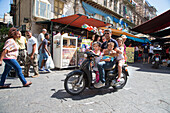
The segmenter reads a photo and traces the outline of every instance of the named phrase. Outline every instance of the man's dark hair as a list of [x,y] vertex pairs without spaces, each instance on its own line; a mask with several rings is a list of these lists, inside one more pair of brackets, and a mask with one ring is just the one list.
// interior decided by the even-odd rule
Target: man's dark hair
[[49,35],[47,32],[45,35],[45,37]]

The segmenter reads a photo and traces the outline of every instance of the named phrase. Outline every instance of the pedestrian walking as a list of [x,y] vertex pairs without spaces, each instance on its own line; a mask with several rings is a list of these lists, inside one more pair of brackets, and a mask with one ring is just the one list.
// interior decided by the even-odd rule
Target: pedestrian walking
[[39,76],[38,67],[38,63],[37,56],[38,52],[37,43],[37,39],[34,37],[33,37],[31,32],[30,31],[26,31],[26,35],[28,39],[27,46],[27,54],[25,66],[24,75],[26,77],[30,76],[29,75],[30,64],[31,65],[33,66],[34,74],[35,72],[34,76],[31,77],[37,77]]
[[153,44],[150,44],[149,51],[148,57],[149,55],[148,60],[148,65],[150,63],[150,59],[151,59],[154,53],[153,51],[154,47]]
[[[49,52],[47,47],[48,45],[49,34],[47,32],[45,35],[45,39],[43,41],[40,45],[38,49],[40,49],[41,45],[42,47],[42,51],[41,51],[43,59],[42,60],[41,64],[40,71],[44,71],[44,70],[46,63],[47,60],[49,56],[51,56],[50,52]],[[45,69],[47,72],[51,72],[51,70],[46,67],[46,69]]]
[[9,85],[4,85],[6,78],[8,75],[8,74],[12,68],[12,66],[15,70],[18,76],[24,87],[28,86],[32,84],[32,82],[30,82],[26,81],[26,80],[22,72],[22,68],[21,67],[17,61],[16,58],[17,60],[18,52],[18,47],[15,41],[16,37],[17,39],[16,33],[17,35],[16,31],[17,29],[13,27],[12,29],[11,27],[8,33],[8,39],[5,43],[4,48],[3,46],[3,51],[0,58],[0,66],[2,63],[2,59],[5,63],[5,66],[4,71],[1,76],[0,87],[1,88],[6,88],[10,87],[10,83]]
[[[44,39],[45,39],[44,35],[48,32],[47,31],[46,29],[42,29],[42,32],[39,34],[38,39],[38,47],[37,45],[38,49],[39,47]],[[43,58],[42,55],[41,51],[42,53],[42,47],[40,47],[39,51],[39,56],[38,63],[39,69],[41,67],[41,63]]]
[[136,45],[134,49],[135,49],[135,53],[134,57],[135,61],[139,61],[138,60],[139,49],[137,45]]
[[25,65],[26,55],[26,46],[25,46],[27,43],[27,41],[25,37],[20,35],[22,34],[20,33],[22,32],[18,31],[15,33],[17,34],[17,38],[15,40],[17,44],[19,47],[19,54],[17,58],[18,63],[21,65]]
[[144,45],[142,51],[143,63],[144,64],[146,60],[146,64],[148,60],[148,55],[149,49],[148,44],[146,45]]

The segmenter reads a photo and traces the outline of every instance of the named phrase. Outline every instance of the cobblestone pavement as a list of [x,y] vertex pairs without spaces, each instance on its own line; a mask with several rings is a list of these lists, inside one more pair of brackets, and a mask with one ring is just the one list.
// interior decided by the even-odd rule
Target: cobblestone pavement
[[[37,78],[25,78],[29,81],[31,81],[34,83],[29,87],[21,87],[22,85],[18,78],[7,77],[6,83],[12,83],[11,88],[5,89],[0,89],[0,113],[170,113],[170,68],[162,67],[159,69],[152,69],[150,64],[146,64],[136,63],[134,64],[129,64],[128,68],[130,75],[128,81],[126,85],[123,89],[116,91],[111,88],[109,89],[92,90],[86,89],[83,93],[78,96],[72,96],[66,93],[64,89],[64,81],[65,77],[71,70],[55,70],[51,73],[46,73],[42,74]],[[1,75],[4,67],[0,66],[0,73]]]

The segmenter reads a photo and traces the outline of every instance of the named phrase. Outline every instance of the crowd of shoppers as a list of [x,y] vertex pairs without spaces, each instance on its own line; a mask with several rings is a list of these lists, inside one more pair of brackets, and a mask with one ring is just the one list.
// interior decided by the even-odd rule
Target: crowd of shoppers
[[[20,31],[13,27],[12,29],[11,27],[8,33],[8,38],[3,48],[3,51],[0,58],[0,65],[2,65],[2,59],[5,63],[4,72],[2,73],[0,83],[0,88],[6,88],[10,87],[10,84],[5,84],[5,81],[12,68],[14,69],[19,78],[23,85],[23,87],[26,87],[32,84],[32,82],[26,81],[25,77],[29,77],[29,70],[31,65],[33,66],[34,74],[32,77],[39,77],[38,58],[38,45],[40,49],[39,50],[40,55],[39,56],[42,56],[42,60],[40,57],[39,60],[39,65],[40,67],[45,66],[46,61],[51,54],[50,53],[47,48],[48,42],[49,44],[48,38],[49,40],[49,34],[47,34],[47,30],[46,29],[42,29],[42,31],[38,37],[38,42],[37,40],[32,34],[29,30],[25,32],[26,37],[22,36]],[[24,65],[24,72],[23,74],[22,69],[20,65]],[[48,72],[52,72],[50,71],[48,70]]]

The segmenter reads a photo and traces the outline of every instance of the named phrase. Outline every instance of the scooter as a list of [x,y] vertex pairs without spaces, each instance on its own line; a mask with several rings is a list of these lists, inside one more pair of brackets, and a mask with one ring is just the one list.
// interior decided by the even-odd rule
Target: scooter
[[157,47],[153,49],[154,53],[153,57],[152,58],[152,67],[156,69],[158,69],[161,63],[161,55],[160,55],[162,51],[162,49],[158,47]]
[[[91,66],[90,65],[91,62],[93,62],[95,57],[100,57],[92,52],[87,52],[84,54],[86,58],[80,66],[80,68],[69,73],[66,77],[65,82],[64,80],[64,85],[66,92],[72,95],[77,95],[81,93],[85,90],[86,87],[90,89],[97,89],[94,87],[95,79],[93,79]],[[127,69],[127,65],[123,66],[122,69],[121,80],[120,82],[116,82],[116,81],[118,77],[118,68],[116,63],[111,69],[105,70],[105,86],[101,87],[104,88],[109,88],[111,86],[116,89],[120,89],[124,87],[127,81],[129,74]]]

